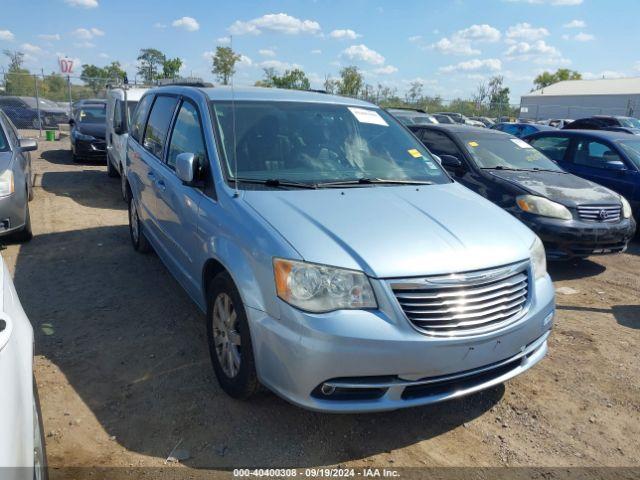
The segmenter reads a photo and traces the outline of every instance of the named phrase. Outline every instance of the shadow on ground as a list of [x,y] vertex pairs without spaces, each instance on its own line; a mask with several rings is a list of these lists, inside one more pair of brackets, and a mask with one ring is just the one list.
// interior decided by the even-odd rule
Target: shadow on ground
[[122,210],[126,209],[126,205],[121,199],[119,179],[107,177],[106,168],[102,170],[85,170],[45,172],[41,175],[38,185],[48,192],[71,199],[77,203],[86,207],[104,209],[117,209]]
[[617,322],[621,325],[629,328],[640,329],[640,305],[615,305],[610,308],[589,307],[562,305],[558,305],[555,307],[559,310],[564,310],[577,312],[594,313],[601,313],[612,314]]
[[556,261],[548,262],[547,269],[553,281],[557,281],[581,279],[598,275],[606,270],[606,267],[589,259],[572,259],[574,260],[562,261]]

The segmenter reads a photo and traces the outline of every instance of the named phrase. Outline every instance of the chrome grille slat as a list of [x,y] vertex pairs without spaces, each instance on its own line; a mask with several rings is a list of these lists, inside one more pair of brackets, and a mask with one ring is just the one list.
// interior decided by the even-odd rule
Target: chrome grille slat
[[411,279],[390,280],[389,283],[398,302],[409,321],[418,329],[424,333],[437,336],[461,336],[487,332],[500,328],[520,318],[527,307],[529,291],[528,278],[528,262],[521,263],[484,271]]
[[[577,207],[579,217],[583,220],[608,223],[620,221],[622,208],[621,205],[581,205]],[[601,212],[606,212],[606,218],[601,218]]]

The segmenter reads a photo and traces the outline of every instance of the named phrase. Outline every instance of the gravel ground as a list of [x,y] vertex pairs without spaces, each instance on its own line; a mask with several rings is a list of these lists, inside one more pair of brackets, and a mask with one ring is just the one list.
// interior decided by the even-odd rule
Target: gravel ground
[[2,254],[10,270],[23,305],[34,326],[36,347],[35,374],[40,393],[50,466],[162,466],[175,445],[187,458],[181,464],[192,468],[226,468],[242,466],[309,467],[326,465],[399,467],[408,466],[640,466],[640,244],[634,243],[626,254],[553,265],[549,269],[557,287],[569,287],[558,294],[558,313],[548,356],[532,370],[504,385],[466,398],[437,405],[379,414],[357,415],[329,415],[303,411],[266,392],[251,402],[232,401],[218,387],[209,362],[203,317],[155,255],[136,255],[129,243],[126,209],[119,192],[119,180],[108,178],[104,165],[72,164],[67,141],[43,142],[33,160],[37,186],[31,212],[35,238],[24,245],[9,244]]

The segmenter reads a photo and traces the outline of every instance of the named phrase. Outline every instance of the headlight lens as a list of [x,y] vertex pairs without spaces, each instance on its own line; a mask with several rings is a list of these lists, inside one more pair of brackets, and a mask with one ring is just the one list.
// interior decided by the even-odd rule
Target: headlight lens
[[12,170],[5,170],[0,176],[0,196],[6,196],[14,193],[14,178]]
[[516,202],[520,209],[529,213],[548,217],[566,220],[570,220],[573,218],[571,213],[565,206],[542,197],[530,195],[524,195],[516,197]]
[[626,198],[622,196],[620,196],[621,201],[622,205],[622,212],[623,218],[630,218],[632,214],[632,210],[630,205]]
[[276,258],[273,263],[278,297],[293,306],[309,312],[318,313],[342,309],[353,309],[376,308],[377,304],[373,290],[368,278],[362,272],[303,262]]
[[79,140],[88,141],[96,140],[95,139],[95,137],[88,135],[82,133],[77,130],[74,130],[74,137]]
[[532,264],[533,275],[535,280],[542,278],[546,275],[546,255],[544,247],[540,238],[536,236],[536,238],[530,248],[531,266]]

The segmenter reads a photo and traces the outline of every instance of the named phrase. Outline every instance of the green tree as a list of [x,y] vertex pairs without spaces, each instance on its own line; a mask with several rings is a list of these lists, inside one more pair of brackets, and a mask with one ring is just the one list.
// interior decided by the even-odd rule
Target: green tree
[[417,105],[422,98],[423,94],[423,83],[417,80],[410,83],[410,87],[406,95],[406,102],[412,105]]
[[568,69],[562,68],[553,73],[546,71],[538,75],[534,80],[535,89],[541,89],[553,84],[561,81],[572,80],[578,80],[582,79],[582,75],[579,72]]
[[327,93],[331,94],[335,94],[338,90],[339,86],[339,80],[331,78],[328,74],[325,78],[324,85],[324,89]]
[[91,64],[83,64],[80,79],[91,89],[95,96],[105,87],[108,79],[105,69]]
[[263,80],[258,81],[254,84],[257,86],[282,88],[287,89],[307,90],[310,89],[310,82],[304,72],[300,69],[286,70],[283,75],[279,75],[274,68],[265,68]]
[[340,78],[338,86],[338,94],[347,96],[357,97],[363,87],[364,83],[363,75],[360,72],[356,66],[350,66],[343,68],[340,72]]
[[503,86],[504,78],[503,76],[494,76],[489,80],[488,87],[488,93],[490,105],[490,109],[493,110],[497,109],[501,111],[507,108],[509,103],[510,88]]
[[68,101],[67,81],[63,76],[57,73],[53,73],[50,75],[45,77],[40,84],[40,91],[42,96],[48,99],[56,101]]
[[235,65],[241,58],[241,56],[233,51],[230,47],[224,47],[218,46],[213,58],[212,73],[216,76],[223,85],[228,85],[231,78],[235,73]]
[[178,76],[179,71],[182,66],[183,61],[178,57],[171,59],[165,59],[162,65],[163,69],[163,74],[164,78],[173,78]]
[[147,83],[151,83],[158,78],[158,74],[159,68],[163,65],[166,60],[165,54],[158,50],[153,48],[144,48],[146,49],[141,49],[137,59],[139,63],[138,68],[138,74],[140,74]]
[[8,57],[9,59],[8,72],[16,72],[21,70],[24,60],[24,53],[19,51],[14,51],[7,49],[3,50],[4,55]]
[[108,65],[104,67],[104,71],[107,77],[110,81],[123,80],[126,74],[122,68],[120,62],[114,61]]

